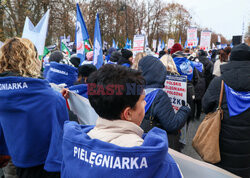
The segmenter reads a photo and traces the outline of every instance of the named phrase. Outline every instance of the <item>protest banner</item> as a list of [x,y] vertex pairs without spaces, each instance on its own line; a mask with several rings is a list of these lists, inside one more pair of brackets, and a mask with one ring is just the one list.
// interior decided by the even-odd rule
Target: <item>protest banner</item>
[[[171,101],[173,108],[175,112],[176,113],[182,105],[182,100],[186,102],[184,103],[187,103],[187,76],[175,76],[167,75],[166,78],[164,86],[164,90],[168,95]],[[180,142],[184,144],[186,144],[186,137],[187,125],[185,124],[183,128],[181,130]]]
[[168,49],[171,49],[174,44],[174,39],[169,39],[168,42]]
[[176,113],[182,105],[182,102],[180,101],[184,100],[186,104],[187,94],[187,77],[185,76],[175,76],[167,75],[166,78],[165,83],[164,90],[168,95],[172,103],[174,109]]
[[198,44],[197,37],[197,28],[193,28],[195,27],[191,28],[188,28],[187,31],[187,39],[188,47],[193,47],[198,45],[197,42]]
[[133,57],[135,57],[137,53],[142,52],[144,52],[145,42],[145,36],[143,35],[134,35],[133,48]]
[[201,37],[200,44],[200,49],[206,50],[206,51],[210,50],[211,35],[211,32],[209,31],[203,31],[202,30],[201,35],[200,39]]

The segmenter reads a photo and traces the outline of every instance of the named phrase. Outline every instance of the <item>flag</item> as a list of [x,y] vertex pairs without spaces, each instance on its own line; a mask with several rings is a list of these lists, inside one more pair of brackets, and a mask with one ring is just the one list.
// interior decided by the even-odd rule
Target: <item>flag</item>
[[91,51],[92,51],[91,44],[90,46],[89,40],[84,40],[84,49],[85,53],[87,53]]
[[127,37],[126,43],[124,49],[129,49],[129,39]]
[[179,44],[181,44],[181,36],[179,39]]
[[103,41],[103,49],[106,50],[108,49],[108,43],[105,41]]
[[163,39],[161,46],[162,51],[165,47],[165,43]]
[[215,49],[215,45],[216,44],[212,43],[212,49]]
[[132,49],[132,41],[130,39],[129,44],[129,49]]
[[35,45],[38,52],[38,55],[43,55],[43,54],[45,43],[46,38],[47,34],[48,27],[49,15],[50,10],[48,10],[39,22],[34,28],[34,26],[28,17],[26,17],[25,23],[23,31],[22,38],[26,38],[28,39]]
[[119,49],[118,44],[118,40],[116,44],[116,49]]
[[76,23],[75,36],[75,40],[77,52],[77,56],[81,59],[80,61],[80,65],[85,59],[85,53],[84,44],[84,40],[88,40],[89,39],[89,35],[83,18],[82,14],[79,7],[78,2],[77,5],[77,10],[76,14],[77,18]]
[[116,49],[116,44],[114,38],[113,41],[112,47]]
[[43,55],[39,55],[39,59],[42,60],[43,57],[47,55],[50,51],[48,48],[44,47],[44,50]]
[[71,56],[70,51],[67,47],[62,41],[61,44],[61,51],[65,52],[68,57],[70,58]]
[[185,42],[184,48],[187,48],[188,46],[187,39]]
[[161,39],[159,39],[158,48],[157,46],[158,50],[157,48],[157,52],[158,54],[161,50]]
[[93,63],[96,67],[98,70],[103,64],[103,60],[102,43],[100,28],[99,19],[99,15],[97,12],[96,17],[95,25],[94,38],[94,50]]

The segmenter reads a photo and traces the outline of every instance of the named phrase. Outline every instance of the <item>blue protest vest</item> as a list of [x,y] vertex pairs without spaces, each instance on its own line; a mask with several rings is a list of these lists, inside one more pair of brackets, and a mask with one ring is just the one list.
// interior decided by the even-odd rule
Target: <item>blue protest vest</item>
[[50,63],[46,63],[45,66],[43,73],[43,77],[46,78],[47,77],[47,73],[48,73],[50,67]]
[[200,72],[204,71],[203,70],[203,64],[200,62],[190,62],[193,63],[194,67]]
[[149,89],[145,89],[146,95],[144,100],[146,101],[145,109],[145,113],[146,113],[152,104],[159,90],[160,89],[155,89],[147,88]]
[[108,61],[107,64],[117,64],[117,62]]
[[[44,164],[46,160],[51,140],[54,130],[54,126],[61,125],[61,129],[65,120],[68,120],[68,114],[65,100],[60,93],[53,90],[50,86],[47,80],[38,79],[21,77],[0,77],[0,151],[0,155],[8,153],[10,155],[15,166],[25,168]],[[60,140],[54,140],[54,142],[60,142]],[[61,134],[58,130],[56,134]]]
[[141,146],[131,147],[122,147],[96,139],[92,139],[86,134],[95,126],[80,125],[72,121],[70,122],[65,122],[62,148],[63,156],[61,171],[61,177],[64,178],[68,177],[85,178],[99,178],[104,177],[115,178],[119,177],[120,178],[136,178],[140,177],[147,178],[160,178],[164,177],[173,178],[177,178],[182,177],[177,165],[168,152],[168,144],[166,132],[158,128],[154,128],[146,135],[144,135],[144,142]]
[[130,64],[126,63],[124,63],[121,65],[129,68],[130,66]]
[[179,74],[182,75],[186,75],[188,80],[191,81],[193,77],[193,70],[194,68],[193,63],[186,58],[185,57],[179,58],[180,57],[176,57],[173,59],[175,63]]
[[242,92],[236,91],[231,88],[224,83],[226,95],[227,97],[227,103],[230,117],[239,115],[240,114],[250,108],[250,91],[248,92]]
[[46,77],[46,79],[51,83],[60,84],[65,83],[66,85],[66,87],[68,87],[72,86],[77,79],[78,73],[78,72],[77,68],[65,64],[55,63],[57,62],[52,62],[51,61],[49,70]]
[[88,98],[88,95],[87,84],[78,84],[80,85],[76,85],[69,87],[69,90],[78,94],[86,98]]

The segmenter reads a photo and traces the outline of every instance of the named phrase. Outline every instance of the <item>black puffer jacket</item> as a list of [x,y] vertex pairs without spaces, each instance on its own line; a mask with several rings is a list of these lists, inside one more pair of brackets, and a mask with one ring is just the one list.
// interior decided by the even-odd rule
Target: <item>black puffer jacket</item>
[[[239,115],[230,118],[228,109],[226,95],[224,90],[222,105],[222,108],[224,112],[224,117],[221,123],[220,142],[221,162],[217,165],[240,176],[245,177],[250,177],[250,108]],[[213,79],[204,96],[202,105],[205,113],[215,111],[218,105],[221,83],[222,79],[230,87],[237,91],[250,91],[250,61],[232,61],[227,64],[221,66],[222,75]]]
[[[188,117],[190,110],[187,106],[182,106],[176,114],[175,113],[172,107],[172,105],[170,99],[167,94],[167,93],[162,90],[159,90],[153,102],[154,102],[154,108],[152,112],[152,114],[156,120],[160,123],[160,127],[168,132],[173,132],[178,130],[182,128],[184,125]],[[146,88],[163,88],[164,86],[164,82],[166,78],[166,74],[167,74],[165,66],[156,58],[152,56],[147,56],[143,58],[142,58],[139,63],[139,69],[142,70],[142,74],[146,81]],[[148,119],[149,117],[152,105],[151,106],[145,115],[144,119]]]
[[200,56],[199,59],[199,61],[203,64],[205,72],[206,87],[207,89],[210,83],[213,78],[213,74],[212,76],[213,70],[213,63],[205,56]]

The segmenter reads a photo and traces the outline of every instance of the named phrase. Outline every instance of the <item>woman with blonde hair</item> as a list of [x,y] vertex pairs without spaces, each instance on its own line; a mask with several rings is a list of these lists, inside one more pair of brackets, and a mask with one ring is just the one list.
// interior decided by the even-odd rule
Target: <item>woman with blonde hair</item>
[[166,55],[162,56],[160,60],[166,68],[167,72],[167,74],[174,75],[180,75],[177,70],[176,66],[171,56],[169,55]]
[[138,70],[138,64],[141,59],[146,56],[146,53],[142,52],[138,52],[140,53],[137,53],[134,59],[133,64],[131,68],[134,69]]
[[[40,73],[41,62],[39,61],[36,49],[32,42],[27,39],[25,39],[14,37],[15,38],[8,39],[1,48],[0,57],[0,160],[3,155],[7,155],[11,157],[13,163],[16,167],[16,173],[19,178],[28,177],[46,177],[60,177],[60,173],[50,173],[45,171],[44,168],[45,163],[52,165],[57,163],[47,163],[46,160],[49,154],[56,154],[50,151],[50,144],[51,140],[56,140],[59,144],[60,140],[57,139],[62,132],[62,126],[65,120],[68,120],[68,114],[65,100],[59,93],[54,91],[50,86],[47,80],[39,79]],[[60,123],[61,128],[55,127],[55,123]],[[47,170],[52,172],[54,170]]]

